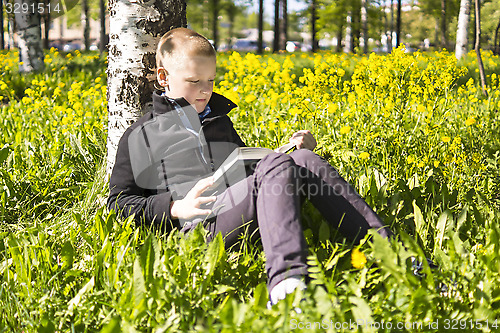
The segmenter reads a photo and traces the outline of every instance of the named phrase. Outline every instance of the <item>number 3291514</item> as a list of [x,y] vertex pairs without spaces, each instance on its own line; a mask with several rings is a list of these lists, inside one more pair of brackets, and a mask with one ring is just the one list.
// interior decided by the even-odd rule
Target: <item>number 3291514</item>
[[7,2],[5,5],[5,9],[7,13],[20,14],[25,14],[29,13],[33,14],[37,13],[39,14],[54,13],[59,13],[63,11],[59,3],[53,4],[49,2],[47,3],[30,3],[32,4],[24,3],[18,3],[20,2],[13,3]]

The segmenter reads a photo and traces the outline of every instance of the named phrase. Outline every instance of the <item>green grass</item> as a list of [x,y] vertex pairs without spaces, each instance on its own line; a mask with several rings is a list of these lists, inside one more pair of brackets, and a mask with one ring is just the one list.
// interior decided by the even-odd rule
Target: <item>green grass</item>
[[[251,145],[278,146],[296,129],[311,128],[319,142],[318,152],[326,157],[398,234],[399,241],[387,242],[376,235],[359,247],[367,258],[367,264],[359,270],[350,264],[353,245],[329,227],[308,203],[302,213],[306,237],[310,248],[309,264],[312,281],[308,289],[288,297],[272,309],[266,309],[265,260],[260,245],[242,241],[238,248],[226,253],[221,237],[206,245],[204,231],[199,228],[187,236],[175,231],[167,235],[135,227],[130,219],[123,221],[103,207],[108,192],[105,174],[106,109],[105,104],[105,58],[91,53],[67,58],[52,52],[45,73],[20,76],[15,67],[16,54],[8,53],[3,60],[5,88],[0,91],[4,101],[0,114],[0,306],[0,331],[49,332],[144,332],[235,332],[342,331],[341,324],[359,322],[353,331],[443,331],[454,326],[465,331],[494,332],[500,312],[500,250],[499,203],[500,153],[498,87],[490,76],[490,99],[481,98],[476,71],[469,69],[433,96],[439,101],[432,110],[420,114],[404,90],[392,97],[376,95],[392,89],[392,83],[370,96],[355,95],[354,76],[372,71],[359,85],[378,75],[363,64],[363,57],[343,57],[350,65],[339,84],[341,89],[347,81],[350,89],[333,96],[338,111],[332,113],[314,96],[301,104],[311,112],[295,117],[288,112],[294,103],[282,103],[275,107],[265,104],[266,97],[250,103],[244,101],[245,93],[263,97],[269,88],[294,97],[298,89],[286,91],[278,84],[241,93],[240,108],[231,116],[244,140]],[[424,269],[425,278],[418,278],[411,273],[411,256],[432,257],[440,266],[439,270]],[[403,81],[439,57],[431,54],[410,72],[396,74],[399,59],[390,60],[396,77]],[[296,85],[305,68],[316,69],[313,58],[292,58]],[[334,87],[317,83],[315,93],[330,92]],[[218,77],[222,80],[232,69],[220,65]],[[272,58],[283,65],[284,55],[260,58],[265,64]],[[331,69],[343,67],[321,53]],[[498,73],[498,68],[487,62],[488,73]],[[474,58],[470,56],[464,64],[473,69]],[[393,98],[395,108],[387,110],[387,101]],[[342,135],[340,128],[349,124],[350,132]],[[225,55],[219,57],[219,64],[232,59]],[[450,69],[438,68],[435,78]],[[370,159],[360,158],[360,152],[369,152]],[[407,323],[407,328],[397,329],[397,323]],[[303,310],[300,314],[293,310],[297,305]],[[476,124],[465,124],[473,116]]]

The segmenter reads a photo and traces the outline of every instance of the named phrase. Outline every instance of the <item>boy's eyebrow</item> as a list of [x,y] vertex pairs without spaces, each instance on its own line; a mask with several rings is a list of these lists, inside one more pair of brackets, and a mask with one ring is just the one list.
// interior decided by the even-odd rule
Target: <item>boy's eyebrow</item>
[[[188,80],[195,79],[199,79],[199,76],[193,75],[195,76],[186,76],[185,79]],[[216,76],[216,74],[209,76],[215,78]]]

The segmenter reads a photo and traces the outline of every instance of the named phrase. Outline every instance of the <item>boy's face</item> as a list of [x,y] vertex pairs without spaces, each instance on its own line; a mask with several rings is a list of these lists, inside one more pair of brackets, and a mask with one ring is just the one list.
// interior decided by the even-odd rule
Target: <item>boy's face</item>
[[183,97],[200,113],[204,110],[210,99],[213,92],[213,85],[216,73],[216,59],[212,57],[186,57],[178,61],[178,66],[170,66],[158,68],[157,73],[158,82],[164,87],[166,95],[171,98],[178,98]]

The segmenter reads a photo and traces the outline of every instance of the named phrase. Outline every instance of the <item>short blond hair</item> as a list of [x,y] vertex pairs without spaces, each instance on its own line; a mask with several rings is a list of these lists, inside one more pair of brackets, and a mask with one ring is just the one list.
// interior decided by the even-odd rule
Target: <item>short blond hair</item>
[[212,57],[216,58],[216,52],[211,43],[202,35],[188,28],[176,28],[169,31],[162,36],[158,44],[156,55],[156,62],[157,68],[164,67],[168,65],[179,67],[182,59],[186,57],[195,57],[197,56]]

